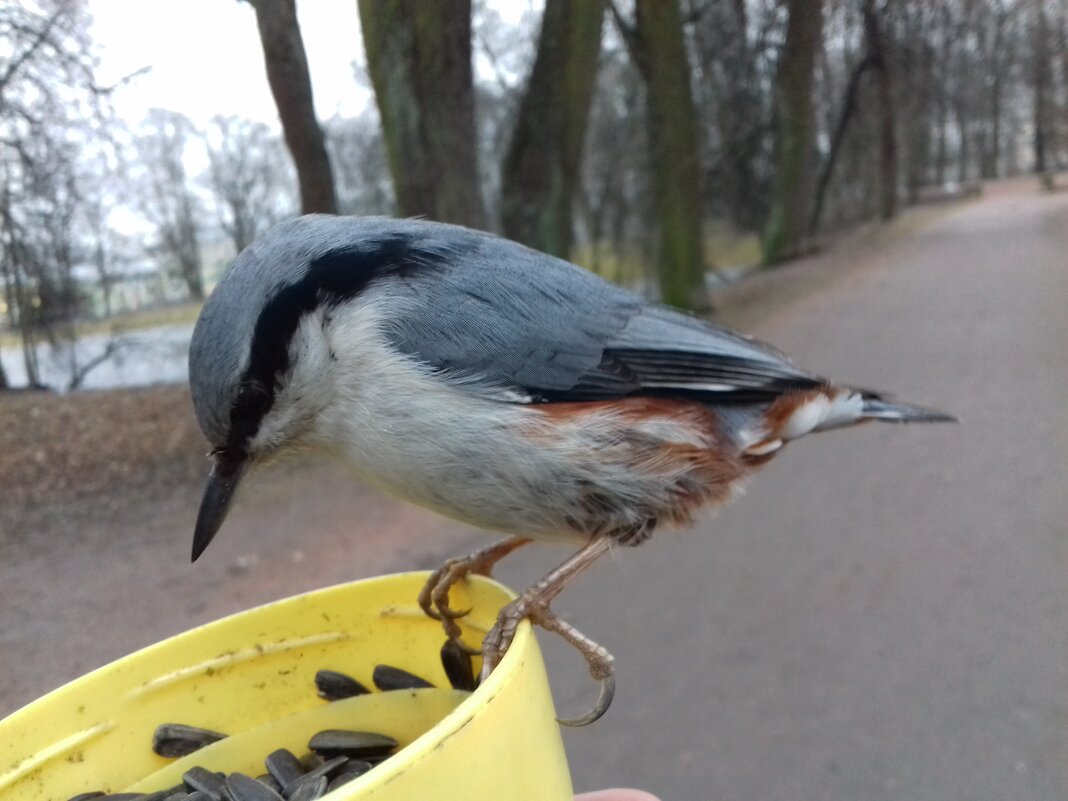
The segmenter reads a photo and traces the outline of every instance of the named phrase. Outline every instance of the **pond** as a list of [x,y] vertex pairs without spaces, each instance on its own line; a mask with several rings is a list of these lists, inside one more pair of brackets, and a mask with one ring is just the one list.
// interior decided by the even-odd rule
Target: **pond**
[[[42,383],[58,391],[66,391],[75,373],[105,352],[110,343],[116,343],[114,352],[86,374],[79,389],[104,389],[184,382],[188,380],[188,351],[193,328],[192,323],[181,323],[135,331],[118,335],[103,334],[81,337],[71,345],[67,344],[55,349],[48,345],[40,345],[37,350]],[[0,360],[12,387],[26,386],[26,373],[21,349],[17,347],[0,348]]]

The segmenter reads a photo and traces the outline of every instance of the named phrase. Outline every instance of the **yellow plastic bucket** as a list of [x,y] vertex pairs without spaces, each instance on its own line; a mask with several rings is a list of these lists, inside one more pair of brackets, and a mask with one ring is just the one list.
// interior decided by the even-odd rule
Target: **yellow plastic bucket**
[[[150,646],[65,685],[0,721],[0,799],[63,801],[84,791],[151,792],[179,784],[183,771],[194,764],[225,772],[264,773],[263,758],[278,747],[304,754],[311,734],[330,727],[377,731],[395,737],[403,748],[373,770],[323,797],[333,801],[357,799],[486,798],[522,801],[568,801],[573,797],[569,773],[541,654],[528,624],[521,625],[512,646],[494,673],[472,694],[451,690],[403,690],[377,692],[327,704],[317,697],[314,676],[319,669],[341,670],[371,688],[373,667],[386,663],[414,673],[442,688],[450,687],[438,655],[445,638],[439,624],[425,617],[414,601],[428,574],[410,573],[350,583],[289,598],[228,617]],[[494,621],[499,608],[514,596],[502,585],[477,576],[452,588],[453,607],[473,609],[462,621],[467,642],[477,644]],[[160,758],[151,749],[153,732],[160,723],[182,723],[226,733],[228,737],[179,760]]]

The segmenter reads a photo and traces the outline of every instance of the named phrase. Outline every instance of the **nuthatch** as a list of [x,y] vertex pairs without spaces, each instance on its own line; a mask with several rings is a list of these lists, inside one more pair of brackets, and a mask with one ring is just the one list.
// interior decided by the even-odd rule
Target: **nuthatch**
[[611,654],[555,615],[548,606],[567,582],[614,545],[638,545],[662,524],[688,524],[699,508],[725,503],[752,473],[794,438],[869,420],[934,422],[954,419],[936,410],[889,401],[876,393],[844,386],[799,369],[771,346],[636,296],[574,265],[486,233],[420,220],[310,216],[280,224],[242,252],[202,308],[190,349],[190,381],[197,421],[213,447],[214,462],[196,525],[192,554],[195,561],[218,531],[246,467],[298,446],[337,454],[372,484],[464,523],[512,536],[436,571],[418,601],[456,639],[459,613],[448,606],[448,589],[470,572],[487,573],[499,558],[534,539],[579,544],[578,552],[506,607],[483,642],[484,676],[499,662],[523,617],[558,633],[581,650],[602,690],[596,709],[575,723],[593,722],[609,706],[614,686]]

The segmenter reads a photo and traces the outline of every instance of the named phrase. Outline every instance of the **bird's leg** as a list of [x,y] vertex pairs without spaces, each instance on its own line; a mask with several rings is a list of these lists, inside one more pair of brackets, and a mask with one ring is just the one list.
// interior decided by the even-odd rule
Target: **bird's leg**
[[582,653],[588,664],[591,676],[600,683],[599,696],[593,708],[585,714],[576,718],[558,719],[559,724],[571,727],[582,727],[597,721],[610,707],[615,693],[614,658],[605,648],[592,640],[569,623],[559,618],[550,610],[545,610],[535,622],[547,630],[555,632]]
[[448,597],[451,587],[470,574],[490,576],[493,568],[499,560],[532,541],[526,538],[510,536],[473,552],[465,557],[449,559],[431,575],[419,594],[418,602],[424,613],[430,617],[441,621],[448,637],[475,654],[480,652],[464,645],[460,640],[461,630],[455,620],[467,614],[469,610],[454,610],[449,606]]
[[606,711],[612,700],[615,688],[613,657],[609,652],[553,613],[549,606],[568,582],[586,569],[600,556],[611,548],[612,540],[607,537],[597,537],[523,593],[518,598],[501,609],[495,624],[483,641],[483,665],[481,677],[484,681],[500,661],[513,640],[519,624],[524,618],[558,634],[582,653],[589,666],[591,674],[601,685],[600,695],[594,708],[579,719],[559,721],[565,725],[580,726],[594,722]]

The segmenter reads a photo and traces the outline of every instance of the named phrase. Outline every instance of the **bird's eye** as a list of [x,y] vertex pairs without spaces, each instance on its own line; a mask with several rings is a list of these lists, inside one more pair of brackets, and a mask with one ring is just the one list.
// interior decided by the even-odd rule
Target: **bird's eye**
[[240,390],[236,405],[240,408],[241,412],[248,415],[259,415],[266,411],[271,402],[271,396],[259,383],[251,383],[243,386]]

